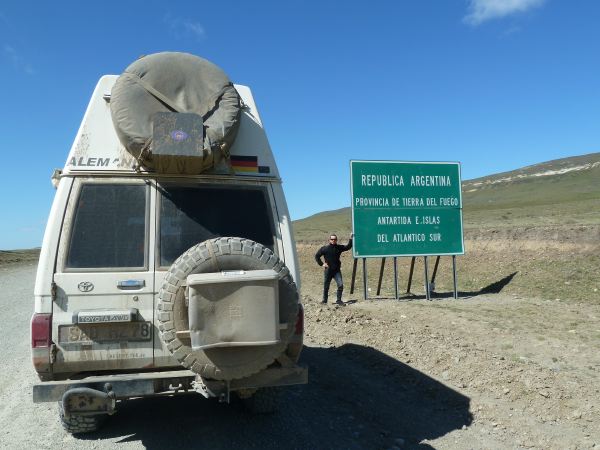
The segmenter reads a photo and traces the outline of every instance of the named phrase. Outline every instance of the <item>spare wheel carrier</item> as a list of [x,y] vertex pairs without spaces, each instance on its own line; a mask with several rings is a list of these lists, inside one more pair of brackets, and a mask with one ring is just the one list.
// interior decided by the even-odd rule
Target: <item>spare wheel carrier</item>
[[[203,377],[219,380],[230,380],[249,376],[265,368],[284,352],[295,327],[298,311],[298,290],[284,262],[268,248],[252,240],[236,237],[222,237],[205,241],[187,250],[171,266],[160,289],[157,314],[161,339],[172,354],[182,365]],[[190,341],[178,338],[177,333],[189,329],[187,310],[185,302],[185,286],[188,275],[203,273],[237,270],[260,270],[271,269],[279,274],[279,322],[286,325],[280,330],[280,342],[273,345],[213,348],[202,350],[192,350]]]

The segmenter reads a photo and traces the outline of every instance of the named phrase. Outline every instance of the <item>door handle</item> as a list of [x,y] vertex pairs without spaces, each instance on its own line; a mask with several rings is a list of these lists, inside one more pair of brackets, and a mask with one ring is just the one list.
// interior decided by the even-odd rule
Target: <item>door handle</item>
[[145,280],[137,280],[131,279],[129,280],[122,280],[117,282],[117,288],[123,290],[129,290],[140,289],[144,287],[145,287]]

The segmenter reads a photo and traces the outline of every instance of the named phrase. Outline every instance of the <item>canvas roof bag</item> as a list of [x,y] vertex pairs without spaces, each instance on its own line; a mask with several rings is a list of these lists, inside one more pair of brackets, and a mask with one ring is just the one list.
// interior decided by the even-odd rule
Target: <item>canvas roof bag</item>
[[[112,89],[110,108],[114,126],[121,143],[141,165],[164,172],[199,173],[214,167],[222,158],[228,159],[228,150],[235,138],[239,124],[241,105],[240,97],[226,74],[218,67],[205,59],[185,53],[173,52],[163,52],[142,57],[130,65],[118,79]],[[190,158],[189,151],[184,155],[173,155],[166,164],[167,159],[160,160],[158,149],[153,149],[153,128],[157,113],[194,113],[202,118],[198,120],[203,130],[196,157]],[[180,158],[185,164],[177,164]]]

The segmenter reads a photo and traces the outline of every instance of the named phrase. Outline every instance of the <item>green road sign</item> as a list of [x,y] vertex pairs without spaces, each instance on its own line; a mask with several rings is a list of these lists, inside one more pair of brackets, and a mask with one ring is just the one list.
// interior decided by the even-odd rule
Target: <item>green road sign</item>
[[464,254],[460,163],[452,162],[357,161],[351,160],[352,217],[354,236],[353,252],[355,257],[416,256]]

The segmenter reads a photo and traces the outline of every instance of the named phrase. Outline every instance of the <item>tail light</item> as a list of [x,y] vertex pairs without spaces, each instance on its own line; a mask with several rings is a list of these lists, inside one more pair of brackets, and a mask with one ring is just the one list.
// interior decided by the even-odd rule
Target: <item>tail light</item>
[[31,322],[31,344],[32,348],[46,348],[50,347],[51,343],[52,314],[42,314],[34,313]]
[[302,335],[304,330],[304,310],[302,305],[300,303],[299,308],[297,320],[295,327],[295,334],[298,335]]
[[34,313],[31,322],[31,329],[32,363],[41,380],[48,380],[52,379],[52,360],[53,344],[51,339],[52,325],[52,314],[40,314]]

